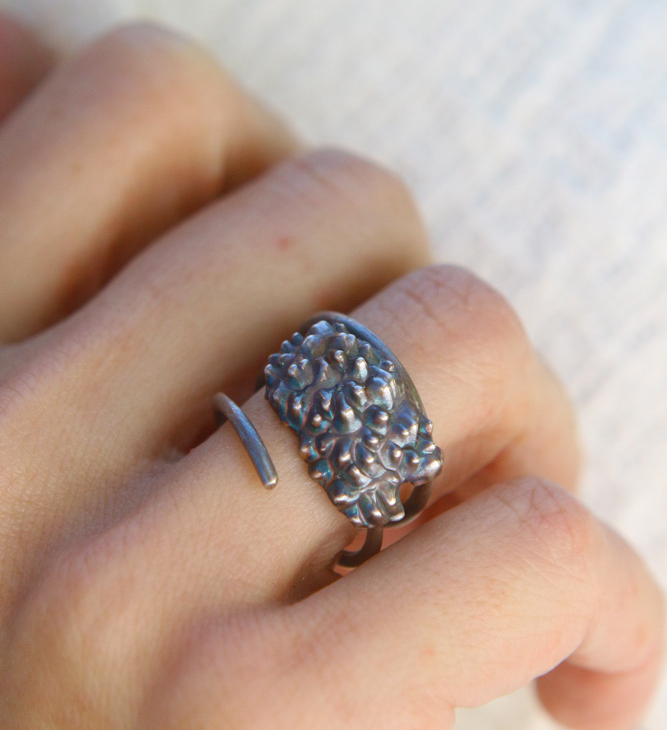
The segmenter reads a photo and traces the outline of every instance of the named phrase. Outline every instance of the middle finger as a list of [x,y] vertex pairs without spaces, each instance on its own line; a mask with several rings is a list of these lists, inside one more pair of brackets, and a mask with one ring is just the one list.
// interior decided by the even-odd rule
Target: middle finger
[[[425,263],[429,255],[423,228],[405,188],[389,173],[349,155],[327,150],[299,156],[210,206],[137,257],[110,286],[67,321],[20,347],[17,373],[3,388],[13,397],[5,427],[7,443],[22,442],[20,458],[26,479],[15,478],[4,498],[26,508],[13,510],[15,521],[4,537],[4,557],[41,553],[65,531],[76,534],[118,518],[144,497],[150,487],[143,475],[163,468],[202,438],[198,433],[212,427],[211,396],[219,388],[233,391],[237,381],[254,380],[269,349],[278,345],[283,331],[296,327],[311,311],[325,307],[349,308],[400,274]],[[29,476],[49,449],[57,452],[43,480]],[[31,521],[27,532],[23,520]]]

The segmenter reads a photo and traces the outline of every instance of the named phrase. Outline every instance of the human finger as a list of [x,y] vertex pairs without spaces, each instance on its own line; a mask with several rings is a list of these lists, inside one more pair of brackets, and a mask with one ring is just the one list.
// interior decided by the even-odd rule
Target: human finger
[[[28,536],[64,529],[57,496],[81,515],[68,525],[69,534],[79,535],[92,524],[97,534],[72,539],[51,566],[41,570],[41,587],[32,603],[39,620],[42,606],[59,606],[65,620],[44,639],[69,686],[87,686],[88,651],[97,658],[109,696],[122,695],[128,713],[135,713],[149,690],[159,699],[166,693],[186,702],[189,668],[202,651],[194,634],[212,617],[237,616],[243,632],[243,615],[252,622],[263,605],[296,601],[332,580],[330,563],[354,533],[349,520],[334,508],[323,490],[309,477],[293,438],[259,392],[243,408],[258,428],[278,468],[279,484],[272,492],[265,491],[229,423],[179,461],[119,486],[107,460],[94,458],[96,449],[84,436],[95,431],[107,447],[124,438],[133,421],[108,418],[89,421],[78,417],[80,432],[72,443],[85,443],[74,455],[90,460],[54,473],[52,485],[34,500],[49,509],[22,509],[30,517],[2,548],[9,557],[20,542],[25,556]],[[541,367],[514,312],[497,292],[468,272],[451,266],[422,268],[384,289],[352,313],[388,343],[410,372],[434,423],[434,436],[444,452],[445,471],[435,486],[435,498],[453,489],[522,441],[516,437],[563,410],[558,402],[548,403],[542,385]],[[569,474],[576,456],[565,433],[554,441],[561,458],[541,461],[544,449],[532,449],[533,468]],[[410,215],[399,232],[390,214],[369,216],[366,203],[364,220],[380,220],[401,241],[419,234]],[[399,200],[408,205],[405,189],[376,180],[384,192],[376,198],[388,201],[375,212],[396,211]],[[49,690],[49,667],[21,653],[22,663],[32,671],[34,686]],[[99,349],[94,360],[98,385],[108,383],[104,363],[113,363],[113,349]],[[369,170],[361,177],[356,163],[352,164],[360,187],[342,185],[356,202],[369,187]],[[337,212],[301,231],[307,238],[328,228],[325,223],[350,218]],[[129,695],[122,667],[131,665],[150,685],[134,680]],[[44,383],[31,391],[35,408],[42,407],[50,389]],[[106,332],[126,319],[121,315],[96,323],[95,332]],[[62,419],[66,424],[96,394],[83,386],[80,406]],[[124,389],[112,380],[101,402],[108,403]],[[95,612],[113,596],[108,622],[98,620]],[[69,694],[60,689],[44,698],[48,707]],[[83,473],[97,491],[77,491]],[[44,448],[46,429],[36,433],[35,447]],[[40,421],[36,416],[24,419],[23,433]],[[27,621],[24,645],[36,631]],[[87,380],[75,368],[72,385]],[[365,230],[354,217],[348,231]],[[188,364],[185,356],[174,364],[177,372]],[[25,494],[25,484],[18,485],[15,500]],[[113,521],[103,530],[98,525],[111,515]],[[555,425],[541,432],[552,435],[559,429]],[[514,460],[528,468],[530,457]],[[122,615],[122,631],[112,617]],[[296,321],[301,321],[303,312],[292,311]],[[26,471],[33,461],[27,448]],[[93,405],[91,416],[105,411]],[[72,642],[83,648],[72,655]],[[315,210],[310,199],[305,200],[306,209]],[[24,560],[23,575],[32,575]],[[150,384],[144,376],[139,391]],[[546,407],[541,419],[534,410]],[[323,197],[331,199],[330,184]]]
[[54,63],[54,54],[31,31],[9,15],[0,12],[0,124],[31,91],[32,91],[48,72]]
[[[113,563],[108,554],[118,551],[118,569],[127,562],[142,576],[151,573],[158,586],[188,584],[193,608],[213,611],[221,595],[210,586],[224,586],[224,605],[259,603],[269,600],[295,600],[331,578],[329,568],[336,554],[355,534],[348,519],[334,508],[325,493],[311,478],[299,455],[294,435],[283,426],[260,392],[248,400],[243,408],[258,429],[276,465],[280,482],[271,493],[263,489],[241,444],[228,424],[152,481],[147,504],[100,536],[106,563]],[[499,294],[468,272],[456,268],[439,266],[418,270],[386,288],[355,311],[354,315],[385,340],[411,373],[434,425],[434,435],[444,454],[445,470],[434,486],[434,499],[456,488],[517,443],[517,437],[538,421],[532,409],[546,406],[541,391],[541,361],[536,359],[515,314]],[[569,474],[577,454],[571,451],[570,436],[555,440],[561,459],[541,462],[542,449],[534,449],[532,466]],[[161,593],[148,581],[144,600],[149,602]],[[556,401],[543,418],[561,411]],[[115,573],[107,568],[105,581]],[[86,547],[81,560],[88,562]],[[527,470],[530,459],[522,461]]]
[[239,626],[220,616],[199,632],[155,707],[160,727],[175,728],[187,718],[190,727],[204,726],[218,716],[235,728],[286,728],[306,726],[312,729],[385,727],[453,728],[455,707],[474,707],[517,689],[539,675],[549,711],[579,730],[630,730],[638,722],[656,682],[663,641],[664,606],[661,593],[641,561],[625,543],[564,490],[543,480],[533,478],[497,485],[435,519],[338,582],[289,607],[266,612]]
[[[500,294],[466,270],[448,266],[432,266],[415,272],[390,285],[353,312],[355,317],[377,334],[401,360],[418,388],[434,428],[434,438],[443,451],[445,468],[434,486],[433,502],[467,482],[472,476],[500,460],[496,473],[514,477],[533,472],[571,479],[579,459],[570,418],[561,417],[567,411],[561,391],[544,384],[545,373],[514,311]],[[254,536],[251,549],[243,548],[244,580],[241,592],[271,599],[326,579],[326,568],[354,533],[346,517],[336,510],[302,463],[294,436],[279,420],[260,392],[247,401],[243,408],[260,433],[278,470],[280,485],[270,493],[252,487],[259,482],[248,457],[228,424],[177,464],[161,484],[151,505],[149,529],[186,534],[190,558],[199,564],[218,533],[218,524],[226,524],[225,542],[247,546],[249,528]],[[239,569],[229,554],[207,562],[212,574],[199,573],[202,589],[212,579]],[[541,433],[558,454],[540,446],[522,454],[523,445],[529,436],[535,442]],[[189,529],[186,513],[193,519]],[[247,515],[254,516],[250,528]]]
[[294,151],[299,145],[283,123],[244,93],[204,50],[184,38],[144,22],[114,30],[56,69],[0,130],[0,341],[18,341],[55,322],[86,300],[139,249],[154,237],[218,195],[223,189],[243,182]]

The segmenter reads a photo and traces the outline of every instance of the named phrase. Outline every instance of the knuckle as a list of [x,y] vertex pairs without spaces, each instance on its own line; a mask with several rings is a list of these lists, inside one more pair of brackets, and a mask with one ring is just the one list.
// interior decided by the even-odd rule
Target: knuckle
[[[77,400],[79,389],[63,387],[66,383],[65,364],[71,367],[80,386],[82,381],[81,360],[82,341],[76,337],[65,338],[57,338],[44,347],[34,347],[30,344],[19,346],[15,366],[7,373],[0,385],[0,447],[10,449],[20,445],[22,452],[32,458],[38,456],[32,446],[45,450],[46,444],[44,440],[47,433],[54,437],[63,437],[68,411]],[[51,428],[54,420],[59,421],[59,429]],[[53,420],[53,414],[57,414],[61,417]]]
[[[55,349],[51,358],[32,352],[25,352],[22,361],[3,374],[3,379],[0,387],[0,503],[12,500],[26,505],[44,475],[39,473],[46,452],[52,457],[52,467],[60,457],[58,449],[49,449],[49,434],[62,434],[65,429],[53,429],[48,423],[52,419],[43,415],[59,411],[55,404],[57,388],[56,383],[60,359]],[[3,522],[3,532],[9,529],[9,525],[21,516],[21,510],[5,505],[8,519]]]
[[409,342],[419,358],[432,368],[438,368],[474,393],[484,393],[484,401],[479,407],[488,408],[491,403],[496,411],[504,414],[504,422],[521,424],[528,420],[531,391],[525,385],[533,381],[536,360],[533,349],[521,322],[508,301],[495,289],[467,270],[456,266],[437,264],[420,269],[405,276],[394,285],[387,296],[378,299],[384,317],[400,328],[399,335],[404,342]]
[[[114,636],[119,637],[116,618],[123,615],[121,608],[123,599],[117,583],[118,573],[113,565],[108,564],[107,555],[101,556],[97,546],[77,545],[63,551],[46,565],[39,580],[31,591],[20,611],[21,623],[27,625],[31,634],[39,639],[37,643],[48,649],[48,655],[64,666],[81,669],[91,661],[102,664],[113,650]],[[100,562],[105,563],[104,568],[100,570]]]
[[49,707],[49,711],[69,713],[69,704],[75,696],[86,696],[86,719],[103,712],[104,698],[114,694],[117,689],[114,678],[120,676],[118,662],[121,658],[125,615],[114,580],[106,580],[98,565],[94,551],[77,546],[63,551],[44,566],[38,579],[14,606],[9,626],[8,660],[20,664],[11,682],[23,683],[29,676],[29,697],[40,697],[38,712]]
[[455,342],[472,337],[481,337],[486,342],[490,339],[498,343],[508,343],[514,349],[517,345],[524,349],[527,344],[527,338],[523,327],[516,313],[509,303],[498,291],[466,269],[450,265],[432,265],[408,275],[398,285],[401,292],[412,300],[420,310],[420,314],[433,323],[446,335],[449,342],[455,335]]
[[85,49],[75,61],[76,70],[88,79],[91,88],[103,88],[105,97],[100,101],[103,113],[111,109],[116,117],[120,114],[130,115],[134,125],[150,124],[152,138],[164,131],[179,135],[179,140],[190,140],[193,133],[202,134],[202,128],[211,131],[211,152],[215,152],[213,137],[221,138],[221,108],[226,118],[235,114],[242,106],[242,95],[237,86],[212,55],[189,39],[151,22],[134,22],[113,29]]
[[[368,636],[372,631],[366,619],[333,602],[317,600],[307,608],[302,605],[287,607],[276,613],[277,625],[277,646],[273,658],[274,665],[273,674],[278,677],[287,668],[295,675],[303,676],[306,682],[311,675],[318,677],[321,685],[326,686],[333,715],[337,717],[352,716],[357,702],[357,685],[352,675],[339,671],[350,655],[350,647],[357,647],[361,656],[369,651]],[[423,643],[416,641],[402,656],[402,667],[411,667],[414,671],[398,671],[393,663],[387,664],[386,683],[376,694],[381,706],[374,711],[371,724],[382,726],[389,720],[387,710],[390,705],[393,718],[403,726],[428,730],[454,726],[454,711],[442,681],[432,642]],[[397,696],[396,691],[401,693],[401,704],[391,704],[391,697]]]
[[601,535],[599,524],[587,509],[564,489],[546,480],[534,477],[524,477],[493,489],[496,497],[518,520],[518,527],[525,548],[560,571],[565,569],[576,578],[588,581],[592,576],[591,563],[596,551],[596,545]]
[[115,56],[125,56],[129,53],[134,61],[152,57],[155,53],[178,57],[183,55],[184,50],[195,47],[188,39],[153,21],[141,20],[121,24],[108,31],[92,43],[89,50],[96,53],[105,54],[110,53]]
[[296,156],[284,164],[284,170],[297,183],[300,192],[309,190],[333,203],[339,202],[347,207],[351,205],[362,205],[366,210],[369,205],[395,211],[398,215],[422,227],[421,219],[411,192],[404,181],[395,173],[376,162],[337,148],[319,148]]
[[191,726],[187,720],[216,717],[226,726],[241,730],[256,728],[290,726],[282,722],[282,712],[287,712],[291,682],[283,683],[281,678],[289,676],[292,667],[280,664],[279,659],[288,656],[281,648],[281,643],[265,616],[266,610],[258,610],[230,614],[199,627],[187,637],[180,653],[146,700],[147,714],[159,718],[159,726],[166,729]]

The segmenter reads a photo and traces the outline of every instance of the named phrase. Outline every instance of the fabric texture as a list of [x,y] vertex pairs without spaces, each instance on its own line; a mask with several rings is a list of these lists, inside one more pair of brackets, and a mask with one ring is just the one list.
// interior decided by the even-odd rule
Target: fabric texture
[[[641,551],[664,585],[667,581],[667,447],[667,27],[667,4],[659,0],[393,0],[315,2],[307,0],[0,0],[64,48],[72,49],[120,19],[147,17],[164,21],[204,41],[235,75],[289,118],[313,142],[345,146],[376,158],[400,172],[414,188],[431,231],[439,259],[470,267],[501,290],[517,308],[538,347],[564,380],[578,405],[587,463],[582,499]],[[460,712],[458,728],[541,730],[554,727],[525,690],[480,709]],[[667,728],[667,690],[664,686],[645,725],[647,730]]]

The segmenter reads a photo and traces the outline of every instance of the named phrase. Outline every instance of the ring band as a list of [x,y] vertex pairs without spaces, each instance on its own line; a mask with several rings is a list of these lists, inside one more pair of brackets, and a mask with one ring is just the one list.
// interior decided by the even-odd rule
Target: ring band
[[[270,356],[264,374],[266,382],[265,397],[283,423],[297,433],[301,457],[308,463],[309,473],[324,488],[333,504],[356,526],[369,530],[363,548],[356,552],[342,551],[337,564],[346,567],[356,567],[381,549],[383,528],[388,525],[403,525],[416,517],[427,504],[434,479],[442,469],[443,455],[432,439],[432,424],[426,416],[422,402],[411,378],[396,356],[377,336],[356,320],[335,312],[321,312],[305,322],[298,332],[282,343],[280,352]],[[216,405],[232,422],[256,466],[265,486],[275,486],[277,475],[268,485],[266,479],[273,466],[267,451],[253,426],[238,407],[217,395]],[[401,492],[406,483],[414,487],[403,504]]]

